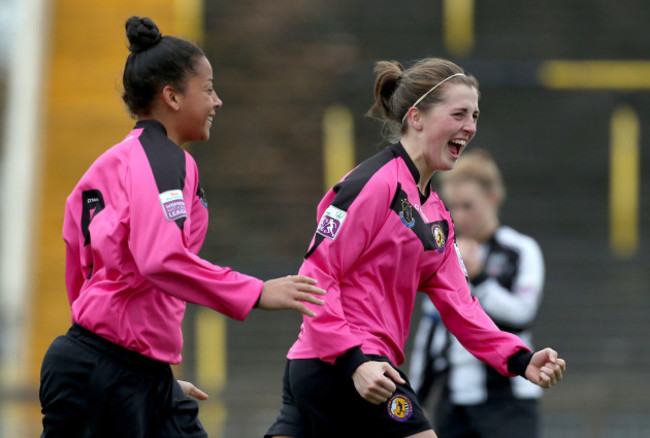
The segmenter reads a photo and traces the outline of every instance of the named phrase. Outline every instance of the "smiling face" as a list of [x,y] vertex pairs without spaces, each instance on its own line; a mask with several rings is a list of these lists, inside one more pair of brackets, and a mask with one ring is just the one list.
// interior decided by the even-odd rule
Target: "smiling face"
[[189,76],[185,84],[184,91],[178,95],[179,108],[176,116],[175,125],[179,144],[192,141],[205,141],[209,139],[212,122],[216,109],[222,107],[222,102],[217,95],[213,87],[213,73],[211,65],[205,56],[196,60],[195,73]]
[[451,82],[444,85],[443,94],[443,100],[428,110],[421,113],[417,119],[421,128],[420,143],[420,152],[426,168],[432,172],[438,170],[451,170],[463,151],[476,133],[479,113],[478,102],[478,91],[473,87],[460,83]]

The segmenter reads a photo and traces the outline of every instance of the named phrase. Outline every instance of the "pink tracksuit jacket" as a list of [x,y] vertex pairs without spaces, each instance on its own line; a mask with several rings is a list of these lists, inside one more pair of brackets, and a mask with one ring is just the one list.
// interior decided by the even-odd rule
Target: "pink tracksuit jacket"
[[181,328],[186,302],[200,304],[239,320],[244,319],[258,300],[263,284],[261,280],[209,263],[196,255],[202,246],[208,223],[207,203],[200,186],[196,164],[190,155],[168,139],[163,124],[153,120],[140,121],[124,140],[101,155],[86,172],[67,199],[62,236],[66,245],[66,286],[71,309],[72,321],[117,344],[159,361],[175,364],[180,362],[183,342]]
[[416,184],[419,179],[419,172],[401,144],[395,144],[362,163],[326,194],[318,207],[318,227],[299,273],[318,279],[318,286],[327,290],[325,307],[310,306],[319,315],[314,318],[305,317],[297,340],[288,352],[288,359],[316,358],[345,367],[349,374],[371,354],[386,356],[397,366],[404,362],[404,351],[417,291],[427,294],[441,314],[446,326],[470,352],[505,375],[516,375],[508,367],[508,358],[531,353],[517,336],[499,330],[470,293],[463,265],[456,247],[452,219],[437,194],[431,191],[427,197],[421,196]]

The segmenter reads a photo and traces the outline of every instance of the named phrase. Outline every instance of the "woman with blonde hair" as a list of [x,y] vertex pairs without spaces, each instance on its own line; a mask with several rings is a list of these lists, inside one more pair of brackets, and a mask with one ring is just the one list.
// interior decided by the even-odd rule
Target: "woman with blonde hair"
[[[466,267],[472,294],[500,329],[517,335],[531,348],[532,327],[541,302],[544,279],[544,262],[540,248],[534,239],[500,223],[499,210],[505,196],[505,189],[500,172],[495,162],[486,150],[475,149],[464,154],[453,170],[440,174],[441,194],[451,214],[457,234],[456,241]],[[421,403],[425,401],[436,379],[442,388],[436,404],[434,419],[436,430],[443,436],[453,438],[468,438],[478,436],[489,438],[533,438],[538,436],[540,388],[522,377],[506,377],[475,358],[442,324],[440,314],[430,301],[424,301],[422,316],[415,339],[410,369],[411,381]]]

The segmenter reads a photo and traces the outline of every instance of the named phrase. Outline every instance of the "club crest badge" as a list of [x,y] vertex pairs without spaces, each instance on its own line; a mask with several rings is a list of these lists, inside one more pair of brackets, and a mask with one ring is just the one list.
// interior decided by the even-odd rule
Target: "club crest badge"
[[412,416],[413,412],[413,405],[410,399],[404,395],[400,394],[393,395],[388,401],[387,404],[388,413],[391,418],[397,421],[403,422],[408,420]]
[[316,232],[321,235],[329,239],[335,239],[344,222],[347,215],[345,211],[334,206],[330,205],[326,210],[321,218]]
[[413,215],[413,206],[409,203],[408,199],[401,199],[401,209],[399,213],[400,218],[403,224],[409,228],[413,228],[415,225],[415,219]]
[[187,217],[186,207],[183,198],[182,190],[170,190],[159,194],[159,196],[163,211],[164,214],[167,220],[172,221]]
[[437,251],[441,253],[444,251],[446,243],[446,236],[442,227],[438,223],[434,223],[431,228],[434,240],[434,245]]

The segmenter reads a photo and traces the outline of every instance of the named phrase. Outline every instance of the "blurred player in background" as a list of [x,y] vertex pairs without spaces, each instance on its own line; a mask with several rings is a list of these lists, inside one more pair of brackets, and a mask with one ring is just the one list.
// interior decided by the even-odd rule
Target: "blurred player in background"
[[208,226],[207,202],[199,181],[196,163],[180,146],[187,142],[208,140],[214,114],[223,105],[214,90],[212,68],[202,50],[190,42],[161,34],[153,20],[131,16],[125,24],[130,46],[123,77],[125,103],[138,122],[122,142],[109,149],[92,164],[67,199],[63,229],[66,246],[66,284],[73,324],[67,334],[53,341],[42,363],[40,392],[44,438],[111,437],[207,437],[198,419],[198,404],[186,395],[205,398],[190,382],[176,382],[169,365],[181,362],[182,337],[181,324],[187,302],[203,305],[242,321],[255,306],[261,309],[293,309],[312,316],[314,312],[303,303],[323,304],[317,296],[324,293],[310,277],[291,276],[265,281],[212,264],[198,257]]
[[549,387],[561,379],[565,364],[550,347],[533,354],[519,337],[498,329],[471,294],[455,242],[454,226],[447,210],[429,183],[435,171],[451,170],[477,131],[478,109],[478,81],[452,62],[436,58],[423,59],[406,70],[399,62],[379,62],[376,66],[375,103],[370,112],[380,113],[396,137],[395,143],[359,165],[327,193],[317,208],[318,226],[299,273],[315,278],[328,291],[324,306],[315,318],[304,318],[298,338],[289,351],[285,370],[281,412],[265,436],[304,438],[318,437],[431,438],[436,436],[404,374],[394,367],[402,363],[417,291],[424,292],[440,311],[443,321],[470,351],[508,377],[520,375],[543,387]]
[[[454,221],[458,246],[467,270],[472,295],[477,298],[486,312],[501,329],[518,335],[531,348],[532,328],[542,297],[544,278],[544,263],[541,251],[535,240],[501,224],[499,218],[499,209],[505,195],[505,188],[497,165],[486,151],[477,149],[464,154],[452,171],[440,174],[441,193]],[[505,377],[474,357],[443,325],[438,311],[430,301],[426,299],[423,303],[423,313],[415,339],[410,370],[411,382],[418,395],[420,402],[424,403],[438,377],[442,387],[441,394],[436,406],[434,418],[435,428],[441,436],[452,438],[533,438],[538,436],[540,387],[521,377]]]

